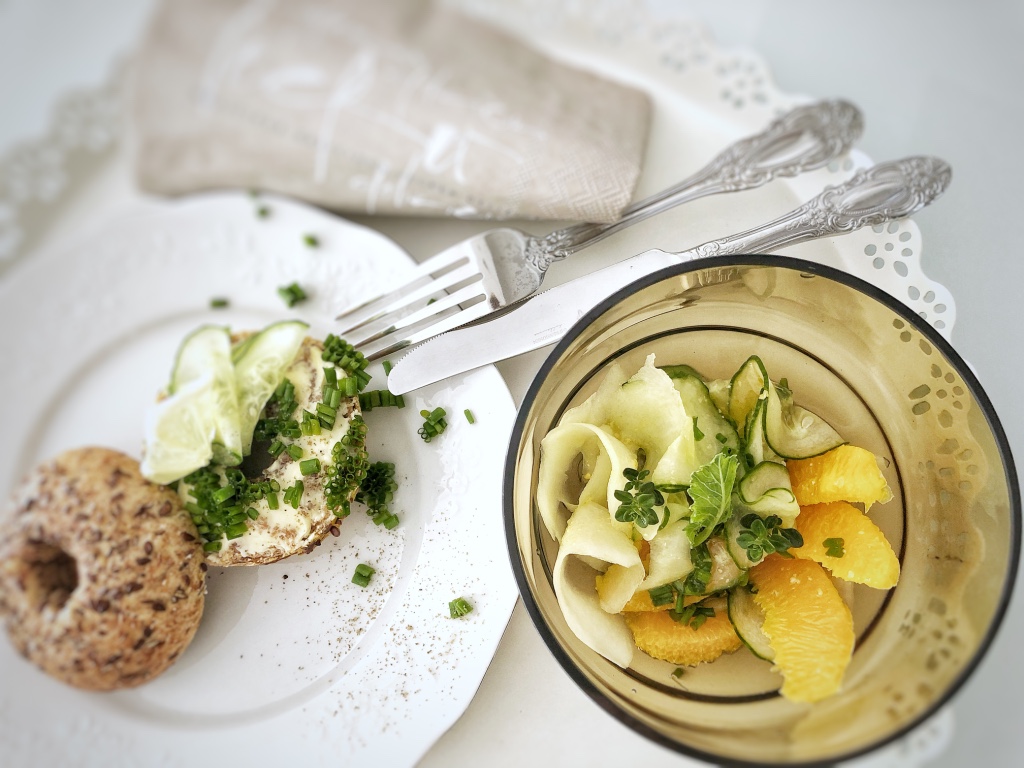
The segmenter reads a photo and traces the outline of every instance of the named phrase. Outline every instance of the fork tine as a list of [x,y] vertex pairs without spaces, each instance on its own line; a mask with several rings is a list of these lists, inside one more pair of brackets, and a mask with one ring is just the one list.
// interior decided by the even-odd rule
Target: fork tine
[[391,324],[355,342],[351,342],[357,349],[362,348],[385,337],[404,330],[410,330],[426,321],[444,316],[447,310],[457,309],[459,305],[467,305],[464,309],[479,302],[483,302],[485,297],[484,292],[479,282],[475,282],[451,293],[436,301],[397,319]]
[[451,314],[434,323],[421,328],[413,333],[408,334],[405,338],[392,342],[388,346],[369,352],[364,352],[366,359],[371,362],[377,360],[437,335],[453,329],[487,315],[492,310],[489,302],[482,300],[466,309]]
[[[437,278],[419,287],[411,287],[407,284],[395,292],[401,295],[387,303],[377,302],[374,307],[374,314],[359,320],[340,332],[342,336],[346,336],[357,330],[371,326],[386,325],[412,312],[418,305],[434,307],[434,312],[441,310],[434,304],[426,305],[425,300],[438,294],[460,289],[478,282],[482,279],[482,275],[476,264],[470,262],[449,271]],[[438,302],[444,299],[440,296]]]
[[395,301],[405,295],[409,290],[418,286],[423,282],[430,283],[435,273],[440,276],[469,262],[469,256],[463,251],[448,249],[437,254],[418,265],[409,275],[404,284],[398,288],[361,302],[342,311],[335,319],[339,321],[352,316],[380,311],[380,307]]

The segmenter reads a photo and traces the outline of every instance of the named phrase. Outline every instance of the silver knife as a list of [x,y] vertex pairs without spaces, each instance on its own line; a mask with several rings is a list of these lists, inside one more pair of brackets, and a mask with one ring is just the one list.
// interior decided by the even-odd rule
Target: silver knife
[[767,252],[814,239],[837,235],[911,215],[933,202],[945,191],[951,178],[951,166],[937,158],[918,156],[879,164],[861,171],[840,185],[832,186],[793,211],[756,228],[678,253],[651,250],[523,300],[501,315],[439,335],[413,348],[389,371],[388,388],[394,394],[403,394],[467,371],[558,342],[585,313],[628,284],[659,269],[702,257]]

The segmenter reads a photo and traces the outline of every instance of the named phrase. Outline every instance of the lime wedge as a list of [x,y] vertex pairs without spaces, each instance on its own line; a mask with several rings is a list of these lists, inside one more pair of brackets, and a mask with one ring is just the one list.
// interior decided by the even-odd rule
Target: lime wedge
[[236,354],[234,373],[239,406],[239,417],[242,455],[250,454],[253,436],[259,415],[293,363],[306,335],[309,325],[300,321],[282,321],[269,326],[243,342],[244,346],[240,355]]
[[229,330],[225,327],[208,325],[199,328],[184,339],[178,351],[171,377],[169,393],[173,396],[181,387],[212,374],[211,385],[213,404],[210,416],[214,423],[213,458],[217,463],[227,466],[238,465],[242,459],[242,447],[238,398],[231,356],[231,343]]
[[215,403],[212,374],[180,386],[173,395],[158,403],[146,414],[144,456],[140,469],[143,475],[154,482],[162,484],[170,483],[208,464],[213,455],[212,443],[215,432]]

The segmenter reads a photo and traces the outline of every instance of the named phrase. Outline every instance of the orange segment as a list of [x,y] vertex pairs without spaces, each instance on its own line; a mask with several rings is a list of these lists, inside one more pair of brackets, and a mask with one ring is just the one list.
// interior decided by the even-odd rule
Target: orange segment
[[754,599],[765,613],[763,630],[775,652],[774,665],[784,676],[781,694],[792,701],[805,702],[818,701],[836,693],[839,689],[854,646],[853,616],[824,569],[816,562],[771,555],[749,571],[751,584],[755,587]]
[[[834,576],[880,589],[889,589],[895,586],[899,578],[900,564],[894,551],[883,533],[868,516],[847,502],[838,502],[802,507],[795,526],[804,539],[804,546],[789,551],[797,557],[815,561],[827,567]],[[825,539],[842,539],[843,555],[839,557],[829,556],[828,549],[824,543]]]
[[849,445],[843,445],[816,457],[799,460],[789,460],[786,464],[795,496],[800,506],[837,501],[862,502],[867,509],[873,503],[887,501],[893,496],[878,466],[875,455],[865,449]]
[[685,666],[693,666],[703,662],[713,661],[723,654],[733,652],[741,647],[741,641],[732,626],[726,609],[716,610],[716,616],[707,618],[696,630],[688,625],[673,620],[667,612],[655,610],[638,613],[624,613],[625,620],[633,635],[637,648],[652,657]]

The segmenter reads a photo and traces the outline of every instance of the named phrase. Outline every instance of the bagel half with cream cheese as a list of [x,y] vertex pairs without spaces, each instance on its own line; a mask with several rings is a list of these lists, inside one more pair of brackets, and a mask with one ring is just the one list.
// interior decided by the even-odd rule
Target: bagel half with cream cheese
[[[295,408],[283,414],[279,400],[272,398],[263,410],[251,453],[239,468],[225,468],[212,465],[179,481],[177,488],[181,501],[194,510],[197,503],[197,476],[225,486],[228,474],[234,474],[238,488],[246,488],[237,473],[244,474],[249,487],[262,486],[263,490],[229,502],[246,512],[245,533],[216,539],[220,545],[208,544],[207,561],[216,566],[256,565],[274,562],[298,553],[308,553],[336,528],[348,511],[348,505],[355,497],[366,462],[363,440],[365,429],[357,396],[342,397],[331,425],[321,422],[317,434],[265,436],[269,425],[288,420],[297,422],[317,416],[317,407],[323,400],[326,368],[332,368],[340,381],[347,377],[344,371],[323,360],[325,344],[307,336],[284,377],[291,387]],[[304,473],[310,467],[303,462],[312,462],[318,469]],[[348,472],[354,479],[346,483],[341,476]],[[274,455],[268,452],[275,442],[280,442]],[[235,335],[236,344],[244,341],[245,335]],[[301,483],[301,493],[295,493],[296,485]]]

